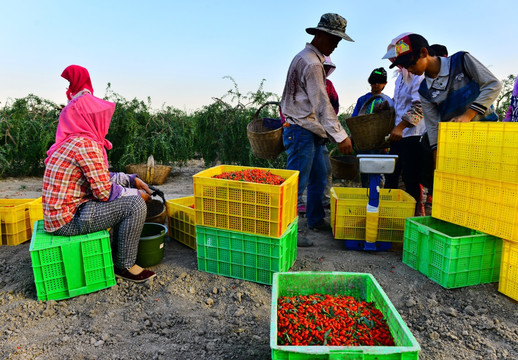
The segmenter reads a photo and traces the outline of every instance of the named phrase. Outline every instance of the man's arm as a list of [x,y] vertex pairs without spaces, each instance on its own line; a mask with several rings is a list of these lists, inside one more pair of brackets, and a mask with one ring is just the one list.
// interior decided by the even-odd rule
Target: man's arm
[[305,71],[306,89],[308,97],[314,111],[315,115],[318,121],[324,129],[328,136],[334,141],[339,144],[343,142],[348,136],[340,123],[328,97],[325,84],[325,76],[323,72],[322,67],[317,64],[310,64]]
[[496,99],[501,91],[502,85],[500,81],[482,64],[469,53],[464,53],[464,63],[466,71],[469,75],[479,86],[480,94],[465,112],[461,115],[451,119],[452,122],[470,122],[477,114],[484,115],[487,110]]

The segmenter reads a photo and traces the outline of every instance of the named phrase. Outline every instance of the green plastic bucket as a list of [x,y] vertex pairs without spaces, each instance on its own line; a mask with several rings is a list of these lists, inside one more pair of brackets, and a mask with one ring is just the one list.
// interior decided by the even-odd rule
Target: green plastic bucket
[[164,251],[164,238],[168,228],[164,225],[156,223],[145,223],[141,235],[139,243],[136,263],[142,267],[149,267],[160,263],[163,257]]

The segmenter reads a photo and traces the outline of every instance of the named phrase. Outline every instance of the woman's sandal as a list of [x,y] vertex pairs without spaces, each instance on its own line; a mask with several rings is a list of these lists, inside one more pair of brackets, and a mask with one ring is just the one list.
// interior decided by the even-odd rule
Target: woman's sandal
[[132,274],[129,270],[123,269],[114,268],[115,276],[119,278],[120,278],[134,282],[139,283],[147,281],[152,278],[156,277],[156,273],[152,271],[144,269],[144,270],[137,275]]

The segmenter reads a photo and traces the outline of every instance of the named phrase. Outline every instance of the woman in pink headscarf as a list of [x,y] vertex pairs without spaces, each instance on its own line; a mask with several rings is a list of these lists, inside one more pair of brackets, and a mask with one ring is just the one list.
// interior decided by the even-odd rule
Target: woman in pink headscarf
[[108,160],[106,150],[112,149],[112,144],[105,138],[115,109],[115,104],[95,97],[89,74],[86,68],[76,65],[70,65],[60,75],[71,83],[66,93],[69,102],[60,114],[55,143],[47,150],[46,167],[43,182],[43,205],[45,230],[61,236],[74,236],[112,228],[114,236],[114,263],[116,276],[136,282],[142,282],[156,276],[154,272],[143,269],[135,263],[140,237],[146,216],[147,208],[145,202],[150,200],[150,191],[148,186],[135,175],[129,175],[122,173],[109,173],[108,168]]
[[93,89],[88,71],[83,67],[76,65],[70,65],[60,75],[71,83],[66,92],[69,103],[62,111],[60,115],[56,136],[56,141],[47,152],[48,158],[44,161],[46,163],[54,151],[65,141],[70,137],[79,136],[83,136],[95,141],[103,147],[103,151],[106,166],[108,167],[108,163],[106,151],[112,149],[112,144],[104,138],[107,135],[112,116],[115,109],[115,104],[98,98],[93,96]]

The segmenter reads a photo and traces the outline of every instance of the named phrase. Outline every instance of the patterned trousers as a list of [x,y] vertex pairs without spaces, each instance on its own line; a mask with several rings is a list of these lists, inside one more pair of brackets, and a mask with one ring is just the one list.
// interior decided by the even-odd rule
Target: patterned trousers
[[124,269],[128,269],[135,265],[140,237],[146,217],[147,211],[147,207],[145,201],[139,196],[125,196],[110,202],[89,201],[81,205],[76,212],[73,219],[61,228],[53,233],[62,236],[72,236],[85,234],[107,229],[112,227],[113,233],[113,240],[112,247],[114,258],[114,263],[117,268]]

